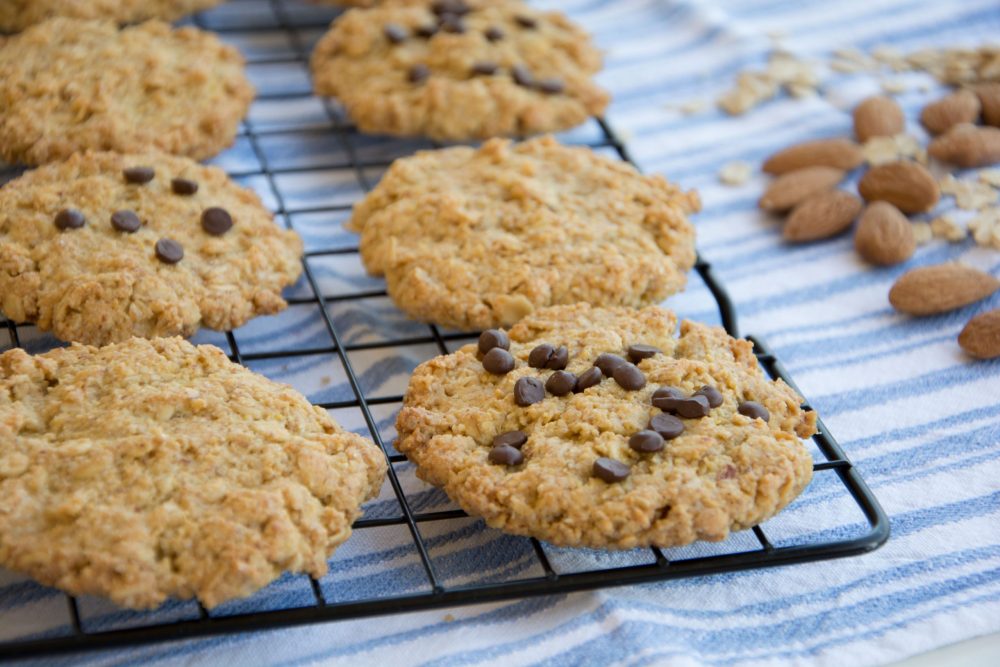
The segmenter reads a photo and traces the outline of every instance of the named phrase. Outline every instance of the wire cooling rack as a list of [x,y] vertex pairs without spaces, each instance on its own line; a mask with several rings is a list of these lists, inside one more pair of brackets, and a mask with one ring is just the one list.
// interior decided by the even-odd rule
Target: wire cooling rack
[[[225,604],[210,612],[193,602],[171,602],[153,613],[128,613],[100,600],[70,597],[15,576],[0,577],[0,658],[22,657],[191,638],[649,582],[849,556],[877,549],[889,536],[887,516],[822,422],[813,441],[814,479],[804,496],[819,488],[816,499],[800,499],[775,519],[716,544],[699,544],[677,549],[642,549],[619,553],[554,548],[537,540],[506,535],[486,528],[450,503],[441,492],[420,485],[405,458],[392,449],[392,418],[400,403],[407,373],[424,358],[448,353],[476,336],[407,321],[387,300],[383,283],[363,276],[354,237],[339,230],[353,203],[364,194],[393,159],[433,143],[364,137],[356,132],[338,107],[310,95],[307,54],[332,17],[331,11],[289,0],[235,0],[193,20],[198,26],[218,32],[244,50],[260,95],[233,148],[216,161],[236,179],[256,189],[284,224],[306,238],[303,279],[291,291],[288,311],[225,334],[202,332],[196,340],[226,348],[234,361],[294,385],[346,426],[375,438],[390,462],[387,486],[354,527],[354,536],[330,559],[331,574],[318,581],[302,575],[287,575],[247,600]],[[699,259],[689,292],[700,290],[729,334],[739,336],[734,308],[708,262]],[[630,161],[626,147],[604,120],[595,118],[587,127],[561,138]],[[21,346],[38,353],[59,344],[30,325],[0,323],[0,350]],[[828,503],[849,504],[858,518],[853,525],[822,530]],[[752,338],[758,360],[768,374],[794,384],[762,340]],[[781,523],[789,514],[799,517],[791,527]],[[20,172],[8,168],[6,180]]]

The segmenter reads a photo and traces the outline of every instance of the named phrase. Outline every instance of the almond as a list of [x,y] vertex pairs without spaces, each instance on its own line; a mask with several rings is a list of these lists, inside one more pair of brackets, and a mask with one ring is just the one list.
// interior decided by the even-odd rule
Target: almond
[[992,127],[979,127],[968,124],[961,124],[954,127],[945,134],[934,139],[928,147],[929,154],[939,160],[966,168],[987,166],[1000,161],[1000,128]]
[[813,195],[794,208],[785,226],[783,236],[787,242],[808,242],[827,238],[845,231],[859,214],[863,203],[855,196],[839,189]]
[[864,143],[870,138],[882,136],[893,136],[903,133],[905,129],[905,119],[902,109],[894,99],[884,96],[872,96],[862,101],[854,110],[853,115],[854,131],[858,141]]
[[897,208],[888,202],[876,201],[866,207],[860,219],[855,235],[855,248],[864,259],[874,264],[886,266],[900,263],[910,258],[917,248],[911,223]]
[[814,194],[833,189],[844,177],[845,173],[841,170],[831,167],[818,166],[808,167],[783,174],[773,181],[759,200],[760,209],[773,212],[783,212],[792,208]]
[[953,262],[914,269],[906,273],[898,279],[889,292],[889,300],[892,306],[902,312],[914,315],[931,315],[946,312],[972,303],[988,296],[1000,288],[1000,281],[991,275],[959,263]]
[[963,329],[958,338],[959,345],[971,356],[981,359],[991,359],[1000,357],[1000,309],[996,309],[979,314],[972,318]]
[[847,171],[855,168],[863,162],[863,156],[860,147],[855,143],[847,139],[823,139],[801,143],[785,149],[769,157],[762,166],[763,172],[778,175],[811,166],[827,166]]
[[859,192],[866,201],[887,201],[906,213],[916,213],[930,210],[940,199],[940,188],[932,174],[920,164],[909,161],[896,161],[872,167],[861,179],[858,186]]
[[975,89],[978,96],[982,109],[982,115],[984,123],[991,126],[1000,127],[1000,82],[991,82],[978,85]]
[[974,92],[963,89],[955,92],[939,100],[924,107],[920,117],[921,122],[931,133],[936,135],[945,133],[952,127],[961,123],[973,123],[978,119],[981,107],[979,99]]

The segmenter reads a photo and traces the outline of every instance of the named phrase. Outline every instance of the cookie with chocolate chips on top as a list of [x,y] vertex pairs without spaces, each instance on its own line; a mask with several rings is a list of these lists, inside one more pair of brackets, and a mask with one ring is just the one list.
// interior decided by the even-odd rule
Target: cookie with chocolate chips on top
[[129,154],[154,150],[201,159],[212,157],[232,143],[255,94],[245,74],[243,55],[213,34],[192,27],[174,28],[157,20],[121,28],[111,21],[53,18],[0,42],[0,157],[7,161],[35,165],[66,158],[82,150],[110,150]]
[[[732,339],[722,329],[685,321],[677,338],[675,314],[655,306],[638,310],[577,304],[539,310],[510,329],[506,350],[514,360],[513,368],[500,376],[483,369],[475,344],[425,362],[414,371],[397,422],[397,449],[416,465],[418,477],[441,488],[468,513],[482,517],[492,527],[566,546],[624,549],[652,545],[667,547],[686,544],[698,539],[716,541],[766,520],[790,503],[812,479],[812,458],[801,440],[815,434],[816,413],[801,409],[802,397],[780,380],[769,380],[758,366],[750,341]],[[564,346],[568,354],[564,371],[537,364],[544,352]],[[552,392],[551,379],[569,373],[580,379],[571,393],[561,379]]]
[[592,81],[603,60],[585,32],[561,13],[540,11],[515,0],[390,0],[370,9],[351,10],[336,19],[313,53],[311,64],[316,94],[339,98],[361,131],[399,135],[419,135],[441,140],[462,140],[552,132],[571,128],[604,111],[610,96]]
[[31,322],[65,340],[101,345],[139,336],[193,335],[200,325],[215,329],[234,329],[257,315],[275,314],[286,306],[280,292],[300,276],[302,244],[297,235],[276,225],[256,194],[237,185],[220,169],[200,165],[188,159],[152,153],[133,155],[88,152],[30,171],[0,189],[0,312],[16,322]]
[[[356,205],[348,227],[360,233],[360,253],[368,273],[386,276],[389,295],[411,317],[455,328],[480,330],[495,326],[510,326],[536,309],[550,305],[583,302],[599,305],[650,306],[682,289],[695,258],[694,229],[686,216],[700,208],[697,194],[680,190],[660,176],[644,176],[628,163],[599,156],[588,148],[564,146],[547,136],[516,143],[493,138],[478,148],[458,147],[422,152],[396,161],[368,196]],[[554,369],[562,354],[555,348],[538,362]],[[630,353],[637,360],[649,351],[637,348]]]

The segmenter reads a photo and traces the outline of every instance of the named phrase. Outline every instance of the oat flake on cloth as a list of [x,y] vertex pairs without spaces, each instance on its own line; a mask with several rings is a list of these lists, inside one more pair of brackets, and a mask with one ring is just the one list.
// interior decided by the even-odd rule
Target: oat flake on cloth
[[[608,58],[599,80],[615,94],[609,116],[642,168],[701,191],[705,209],[696,219],[700,248],[736,301],[742,331],[766,339],[873,489],[892,519],[892,538],[882,549],[863,557],[576,594],[255,633],[52,659],[53,664],[505,665],[875,665],[1000,629],[1000,361],[971,363],[954,341],[963,324],[975,313],[1000,306],[1000,294],[951,314],[914,321],[889,309],[885,294],[904,268],[872,269],[856,258],[850,236],[795,248],[782,244],[776,221],[757,212],[756,203],[766,181],[756,170],[747,183],[733,187],[718,183],[719,169],[736,160],[758,165],[767,154],[800,140],[850,135],[852,105],[879,89],[880,79],[870,74],[828,74],[821,95],[796,99],[783,95],[735,119],[713,108],[689,116],[670,109],[690,100],[714,100],[744,67],[764,67],[777,29],[785,46],[802,57],[828,62],[834,49],[851,46],[867,51],[885,43],[905,52],[930,46],[983,44],[1000,34],[1000,5],[995,1],[846,0],[835,2],[788,0],[555,0],[543,4],[561,8],[592,31]],[[350,565],[330,587],[342,600],[361,597],[408,576],[419,577],[419,565],[403,553],[408,538],[389,531],[346,544],[338,554]],[[426,537],[471,572],[515,572],[525,555],[520,543],[470,521],[463,530]],[[835,536],[858,525],[860,514],[831,484],[815,483],[780,518],[779,528],[809,539]],[[64,613],[64,599],[5,574],[0,579],[0,633],[25,632]],[[921,248],[906,267],[957,259],[1000,274],[1000,252],[937,240]],[[906,111],[911,132],[923,136],[915,119],[923,105],[944,90],[923,74],[884,75],[907,90],[896,96]],[[302,378],[318,371],[283,359],[254,367],[274,377],[313,387],[322,400],[337,387],[338,378]],[[368,355],[358,359],[368,381],[401,390],[411,363]],[[694,280],[690,292],[669,303],[687,317],[719,321],[703,286]],[[389,322],[397,333],[411,326],[384,300],[366,314],[336,313],[350,329],[352,316]],[[284,601],[308,600],[308,587],[285,579],[271,590]],[[378,281],[330,267],[319,279],[378,286]],[[268,1],[240,0],[214,11],[269,11]],[[258,323],[245,333],[246,349],[274,334]],[[237,171],[245,149],[237,145],[220,163]],[[313,324],[306,318],[281,335],[307,337]],[[303,236],[339,234],[303,221]],[[364,425],[334,413],[349,428]],[[110,619],[118,613],[88,602]],[[390,429],[392,413],[376,415]],[[443,500],[429,490],[427,504]],[[199,341],[225,340],[205,333]],[[938,211],[954,206],[946,197]]]

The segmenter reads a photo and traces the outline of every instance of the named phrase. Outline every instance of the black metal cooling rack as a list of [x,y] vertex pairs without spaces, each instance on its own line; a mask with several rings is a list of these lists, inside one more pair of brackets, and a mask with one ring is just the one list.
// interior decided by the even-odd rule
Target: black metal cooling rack
[[[734,553],[674,559],[655,546],[644,564],[561,572],[552,563],[542,542],[528,539],[541,574],[488,583],[449,585],[436,566],[420,526],[469,519],[461,510],[422,512],[411,507],[394,465],[406,461],[382,438],[371,406],[401,403],[402,395],[368,397],[348,353],[376,349],[390,350],[404,345],[433,344],[441,354],[448,354],[447,342],[472,339],[468,333],[446,333],[429,324],[427,335],[376,342],[346,344],[327,307],[332,303],[386,297],[385,290],[323,294],[312,263],[324,256],[358,254],[357,246],[310,250],[303,258],[304,275],[313,296],[288,299],[291,305],[314,306],[319,310],[330,344],[316,348],[287,350],[276,347],[263,352],[243,353],[232,331],[225,334],[234,361],[241,363],[295,356],[330,355],[340,360],[354,398],[317,404],[326,409],[355,408],[361,412],[368,429],[389,460],[388,481],[402,514],[387,518],[362,518],[353,525],[356,532],[390,526],[406,526],[426,581],[427,592],[343,601],[327,600],[319,581],[310,578],[313,604],[291,608],[216,616],[199,605],[196,619],[93,632],[84,627],[77,598],[66,596],[71,627],[68,635],[0,641],[0,659],[45,655],[270,629],[323,622],[580,591],[821,560],[861,554],[879,548],[889,536],[889,520],[859,474],[821,421],[814,442],[825,460],[814,463],[815,475],[835,475],[864,518],[858,531],[843,539],[774,545],[760,526],[751,529],[757,546]],[[263,130],[248,120],[239,136],[248,143],[261,168],[231,174],[238,178],[262,177],[276,204],[276,216],[292,229],[295,214],[345,214],[352,204],[305,208],[288,207],[277,177],[281,174],[333,170],[350,170],[363,192],[372,187],[366,171],[386,167],[389,161],[365,161],[358,158],[351,139],[355,130],[329,101],[322,101],[325,119],[321,125]],[[305,20],[291,13],[282,0],[234,0],[231,4],[266,8],[271,15],[266,21],[230,27],[206,24],[196,16],[197,25],[223,33],[272,33],[286,39],[291,54],[252,59],[250,65],[297,64],[307,68],[308,54],[304,32],[324,30],[328,21]],[[269,135],[297,133],[306,136],[335,135],[350,163],[287,168],[273,167],[261,142]],[[716,300],[723,327],[733,336],[739,336],[736,314],[730,299],[708,262],[700,259],[694,267]],[[603,119],[595,119],[602,137],[587,146],[610,151],[631,162],[626,146]],[[749,336],[755,347],[755,355],[768,374],[796,386],[762,340]],[[311,97],[307,91],[264,93],[258,99],[277,102]],[[21,346],[20,326],[6,320],[5,325],[12,346]]]

